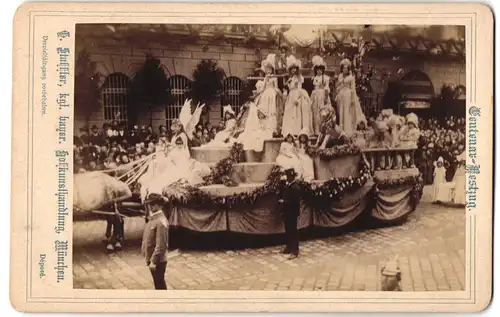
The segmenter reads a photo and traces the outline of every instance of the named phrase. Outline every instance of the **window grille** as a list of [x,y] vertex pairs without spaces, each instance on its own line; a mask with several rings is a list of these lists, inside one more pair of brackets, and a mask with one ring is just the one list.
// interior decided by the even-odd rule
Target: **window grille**
[[168,79],[168,87],[169,99],[166,108],[166,126],[170,127],[172,120],[176,119],[179,115],[183,105],[191,90],[191,81],[185,77],[181,75],[174,75]]
[[129,101],[128,95],[130,80],[128,76],[122,73],[113,73],[108,75],[103,85],[102,93],[102,99],[104,107],[104,120],[107,122],[115,121],[119,124],[128,124],[128,113]]
[[222,108],[227,105],[231,105],[237,114],[240,108],[245,102],[242,97],[242,93],[244,88],[244,83],[239,77],[232,76],[225,79],[223,83],[223,89],[221,97],[221,117],[222,115]]

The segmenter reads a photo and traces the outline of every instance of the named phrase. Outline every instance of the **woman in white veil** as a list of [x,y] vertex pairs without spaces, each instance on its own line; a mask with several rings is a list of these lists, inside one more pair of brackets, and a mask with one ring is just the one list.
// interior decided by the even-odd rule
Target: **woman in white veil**
[[243,145],[244,150],[253,150],[259,152],[263,151],[263,147],[265,139],[271,139],[273,135],[273,130],[266,124],[266,120],[265,116],[258,108],[254,102],[249,101],[247,104],[248,112],[245,124],[244,130],[238,137],[237,141]]

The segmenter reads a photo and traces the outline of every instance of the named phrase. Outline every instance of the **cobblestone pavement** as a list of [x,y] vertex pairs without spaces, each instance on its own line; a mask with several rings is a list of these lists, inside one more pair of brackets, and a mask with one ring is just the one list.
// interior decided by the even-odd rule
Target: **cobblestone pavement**
[[[300,258],[288,260],[280,254],[281,245],[262,248],[233,251],[182,251],[168,262],[167,280],[170,289],[227,290],[369,290],[380,290],[380,271],[383,263],[398,254],[402,276],[402,291],[432,291],[463,290],[465,285],[465,213],[463,208],[454,208],[422,202],[404,225],[349,233],[337,236],[300,242]],[[127,242],[123,250],[117,253],[106,254],[101,240],[105,227],[104,220],[80,221],[74,222],[74,287],[89,289],[153,289],[152,278],[140,254],[140,242],[144,221],[140,218],[129,218],[126,222]]]

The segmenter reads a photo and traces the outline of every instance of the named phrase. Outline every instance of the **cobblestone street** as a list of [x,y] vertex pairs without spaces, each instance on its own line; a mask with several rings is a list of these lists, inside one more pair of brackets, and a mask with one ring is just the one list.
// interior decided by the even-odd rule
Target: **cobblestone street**
[[[439,206],[423,201],[404,225],[349,233],[337,236],[300,242],[300,258],[289,260],[279,253],[283,246],[279,245],[264,248],[233,251],[182,251],[168,262],[167,282],[170,289],[229,290],[342,290],[380,290],[380,269],[384,262],[398,254],[402,276],[402,287],[404,291],[430,291],[463,290],[465,285],[465,209]],[[128,218],[126,224],[127,240],[123,251],[107,255],[101,240],[104,234],[105,222],[100,220],[74,222],[74,287],[89,289],[153,289],[151,274],[140,254],[140,243],[144,220],[140,218]]]

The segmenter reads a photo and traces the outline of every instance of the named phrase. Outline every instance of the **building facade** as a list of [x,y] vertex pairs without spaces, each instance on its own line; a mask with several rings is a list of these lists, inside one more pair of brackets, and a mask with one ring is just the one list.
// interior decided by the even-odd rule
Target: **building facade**
[[[221,117],[221,105],[230,104],[236,108],[246,101],[241,99],[240,95],[248,76],[252,76],[261,60],[271,53],[278,53],[274,43],[264,41],[254,44],[236,38],[231,41],[216,41],[198,36],[191,38],[187,36],[182,38],[166,35],[155,41],[141,41],[140,35],[132,40],[118,39],[111,37],[103,37],[77,26],[76,56],[87,55],[89,60],[85,63],[91,63],[98,79],[99,94],[98,103],[90,115],[84,116],[75,112],[75,132],[80,128],[96,125],[100,128],[104,123],[118,119],[126,124],[151,125],[156,131],[160,125],[168,125],[172,119],[176,118],[181,107],[188,95],[193,71],[202,59],[216,60],[225,73],[224,87],[218,99],[210,108],[209,119],[212,124],[218,124]],[[438,95],[443,85],[466,86],[465,61],[425,58],[415,58],[408,54],[400,57],[367,54],[363,61],[364,66],[373,65],[374,75],[370,80],[370,91],[360,98],[365,109],[377,110],[383,108],[383,96],[390,80],[396,78],[398,70],[417,70],[426,74],[432,83],[434,94]],[[141,109],[132,123],[127,114],[129,108],[128,91],[132,77],[142,66],[148,54],[160,60],[161,67],[168,81],[169,97],[163,104]],[[327,56],[326,61],[329,69],[338,70],[341,56]],[[298,50],[294,54],[299,58],[305,56],[307,52]],[[75,100],[75,108],[81,107]],[[76,81],[75,88],[80,84]]]

